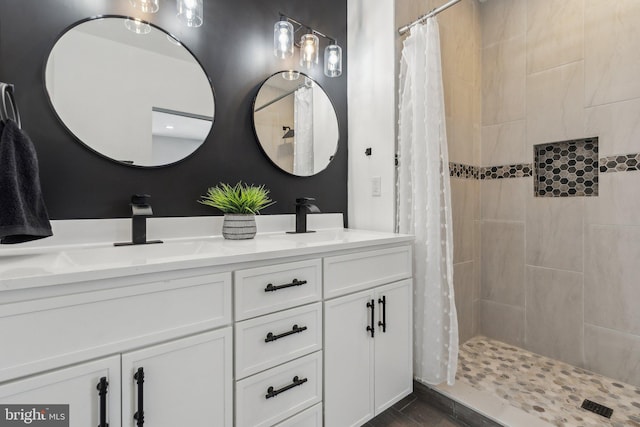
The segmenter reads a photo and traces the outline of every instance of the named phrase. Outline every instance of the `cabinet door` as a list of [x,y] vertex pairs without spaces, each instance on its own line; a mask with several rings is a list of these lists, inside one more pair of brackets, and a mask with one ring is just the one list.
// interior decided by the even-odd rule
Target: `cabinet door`
[[412,280],[405,280],[377,288],[375,296],[376,304],[375,369],[375,414],[377,415],[407,395],[411,393],[412,387]]
[[108,381],[107,393],[104,397],[106,405],[105,418],[110,427],[121,427],[120,416],[121,389],[120,382],[120,356],[114,356],[95,361],[57,370],[25,379],[7,383],[0,385],[0,404],[4,405],[13,404],[18,404],[24,407],[25,411],[45,405],[69,404],[69,427],[77,427],[98,426],[101,420],[100,407],[100,397],[97,387],[103,377]]
[[371,323],[371,308],[367,307],[373,299],[373,294],[370,290],[325,302],[325,376],[325,425],[345,427],[362,425],[374,415],[373,398],[374,384],[373,379],[373,339],[367,328]]
[[[122,355],[123,390],[122,395],[122,418],[124,427],[133,427],[137,424],[134,416],[139,409],[140,390],[142,388],[144,424],[155,427],[174,427],[179,426],[202,427],[211,427],[232,426],[232,338],[231,327],[205,333],[128,353]],[[143,383],[141,388],[133,376],[140,373],[144,373]]]

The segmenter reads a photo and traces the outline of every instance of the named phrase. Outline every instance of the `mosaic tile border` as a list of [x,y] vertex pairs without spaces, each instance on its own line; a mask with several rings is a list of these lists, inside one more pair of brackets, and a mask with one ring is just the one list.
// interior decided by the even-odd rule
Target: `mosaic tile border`
[[449,164],[449,172],[451,177],[473,179],[479,179],[480,171],[480,167],[475,166],[451,162]]
[[630,171],[636,171],[640,170],[640,153],[632,154],[603,157],[599,159],[599,168],[601,173],[623,172]]
[[[459,163],[449,162],[449,169],[451,177],[467,179],[498,179],[528,177],[533,175],[533,164],[527,163],[512,165],[508,165],[481,167]],[[640,171],[640,153],[635,154],[619,155],[603,157],[599,159],[599,169],[600,173],[610,173],[621,172]]]
[[522,164],[482,167],[481,170],[480,179],[498,179],[519,178],[532,176],[533,165],[529,163],[524,163]]

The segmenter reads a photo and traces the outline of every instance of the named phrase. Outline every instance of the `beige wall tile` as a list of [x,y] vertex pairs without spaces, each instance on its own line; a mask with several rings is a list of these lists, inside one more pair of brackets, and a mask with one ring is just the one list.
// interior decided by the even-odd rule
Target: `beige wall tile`
[[524,307],[524,223],[518,222],[503,222],[483,221],[481,235],[482,240],[481,247],[482,256],[481,275],[481,299]]
[[472,104],[474,89],[472,84],[457,78],[452,90],[453,91],[450,121],[450,126],[448,126],[448,135],[449,161],[471,165],[474,164],[473,157],[474,130],[473,103]]
[[525,211],[526,201],[528,197],[533,197],[533,186],[532,177],[526,178],[500,179],[481,180],[481,206],[482,218],[486,220],[521,221],[525,221]]
[[480,300],[480,333],[488,337],[492,338],[514,345],[522,347],[524,344],[524,308],[497,303],[485,300]]
[[481,166],[492,166],[523,163],[532,161],[532,150],[525,150],[526,145],[525,120],[520,120],[516,121],[482,127],[482,141]]
[[584,59],[584,0],[529,0],[526,7],[527,15],[527,73],[534,73]]
[[583,274],[543,268],[527,266],[526,273],[526,307],[525,340],[526,348],[536,353],[557,359],[578,366],[584,366],[583,349]]
[[464,262],[473,260],[473,227],[478,195],[476,190],[477,184],[474,180],[453,178],[451,180],[451,192],[454,246],[454,263]]
[[525,115],[526,50],[524,35],[484,48],[482,54],[482,125],[490,125],[523,119]]
[[583,228],[584,198],[578,197],[527,197],[526,222],[526,261],[528,265],[566,270],[579,272],[583,272]]
[[616,173],[599,173],[599,193],[598,197],[589,197],[585,198],[585,224],[616,225],[633,225],[640,226],[640,199],[638,191],[640,188],[640,172],[620,172]]
[[474,323],[473,318],[474,314],[473,310],[474,296],[474,283],[473,276],[474,270],[473,261],[454,265],[454,284],[455,300],[457,313],[459,333],[459,342],[463,343],[474,336]]
[[482,28],[482,41],[484,47],[508,40],[515,37],[524,35],[526,30],[526,19],[525,0],[493,0],[480,4],[480,16]]
[[584,109],[583,105],[584,87],[584,62],[580,61],[545,71],[529,75],[527,79],[527,117],[526,121],[527,131],[527,141],[529,145],[574,139],[584,137]]
[[601,157],[622,154],[627,154],[640,152],[640,99],[636,99],[588,108],[585,111],[585,136],[599,136],[599,153]]
[[640,345],[640,336],[625,334],[587,324],[585,327],[585,345],[586,367],[588,369],[635,386],[640,387]]
[[640,2],[636,0],[617,0],[613,1],[591,0],[585,0],[585,106],[593,106],[640,97],[640,62],[637,57],[640,47]]
[[633,334],[640,335],[640,311],[638,307],[640,300],[640,286],[638,286],[638,265],[640,258],[640,227],[634,226],[608,226],[592,225],[587,227],[585,247],[585,322],[595,325]]

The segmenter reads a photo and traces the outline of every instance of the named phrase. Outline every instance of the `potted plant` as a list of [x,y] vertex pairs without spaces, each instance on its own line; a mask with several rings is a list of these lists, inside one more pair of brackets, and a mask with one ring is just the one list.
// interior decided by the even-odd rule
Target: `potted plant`
[[233,185],[222,183],[214,187],[209,188],[206,193],[198,202],[202,204],[216,208],[220,210],[224,213],[224,219],[222,233],[224,238],[233,240],[250,239],[254,237],[256,233],[255,215],[261,210],[276,203],[268,197],[269,191],[263,186],[257,186],[245,184],[239,182]]

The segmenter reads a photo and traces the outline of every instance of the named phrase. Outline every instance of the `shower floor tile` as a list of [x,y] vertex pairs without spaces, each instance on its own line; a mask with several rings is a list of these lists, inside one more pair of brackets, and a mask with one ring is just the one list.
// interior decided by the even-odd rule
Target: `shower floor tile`
[[[555,426],[616,427],[631,426],[640,427],[640,388],[623,383],[562,362],[532,353],[514,346],[480,336],[470,340],[460,347],[457,382],[501,399],[510,405],[520,409]],[[588,399],[613,409],[613,416],[609,419],[585,410],[580,407],[584,399]],[[455,385],[445,392],[455,399]]]

